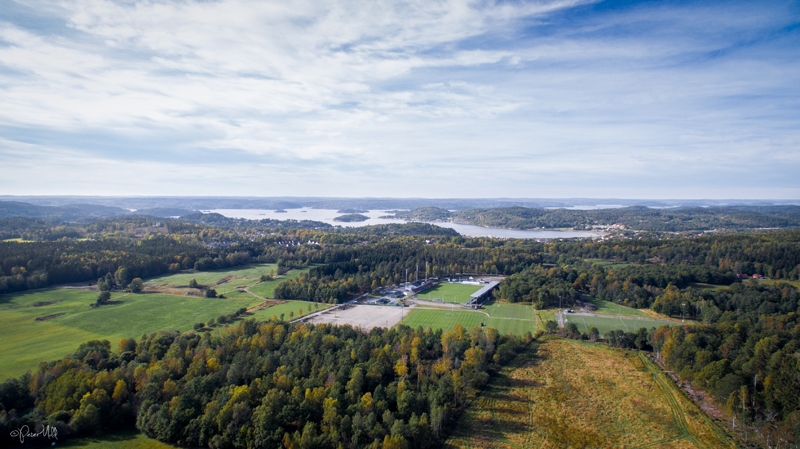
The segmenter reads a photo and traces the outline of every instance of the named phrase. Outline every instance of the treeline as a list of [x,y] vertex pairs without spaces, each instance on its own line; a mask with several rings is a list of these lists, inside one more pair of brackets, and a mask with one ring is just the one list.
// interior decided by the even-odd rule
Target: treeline
[[715,324],[702,326],[662,327],[651,335],[651,341],[659,357],[685,381],[690,383],[696,388],[706,391],[736,417],[739,428],[747,438],[760,440],[767,447],[783,446],[800,438],[800,357],[800,310],[796,309],[788,314],[772,315],[761,315],[756,312],[746,313],[724,313]]
[[509,246],[469,249],[455,244],[460,241],[467,246],[467,240],[461,237],[443,241],[437,244],[430,244],[421,239],[404,237],[382,241],[369,245],[345,246],[330,248],[326,251],[323,264],[312,268],[308,275],[282,283],[275,289],[275,298],[300,299],[322,302],[341,301],[348,298],[348,294],[405,282],[407,273],[409,279],[432,277],[457,276],[466,274],[513,273],[524,269],[543,260],[542,254],[531,248],[543,248],[542,244],[529,244],[517,247],[518,242],[509,242]]
[[345,326],[290,324],[283,322],[257,323],[251,319],[217,334],[191,334],[163,333],[121,340],[118,351],[112,352],[108,341],[85,342],[75,353],[65,359],[41,365],[38,371],[0,384],[0,433],[4,439],[24,424],[49,425],[57,429],[59,438],[135,426],[152,438],[177,445],[244,448],[423,448],[440,447],[467,401],[475,396],[498,368],[509,361],[531,340],[499,335],[495,329],[464,329],[458,324],[452,332],[414,330],[402,325],[390,330],[375,328],[368,334]]
[[481,209],[465,209],[452,212],[438,207],[421,207],[408,212],[399,211],[394,216],[400,218],[431,221],[449,221],[477,225],[512,229],[561,228],[590,228],[596,225],[606,226],[617,224],[624,225],[627,229],[656,232],[675,232],[720,229],[740,230],[766,228],[784,228],[800,226],[800,206],[773,206],[769,207],[751,206],[665,209],[651,209],[640,205],[616,209],[582,210],[556,209],[546,209],[523,207],[508,207]]

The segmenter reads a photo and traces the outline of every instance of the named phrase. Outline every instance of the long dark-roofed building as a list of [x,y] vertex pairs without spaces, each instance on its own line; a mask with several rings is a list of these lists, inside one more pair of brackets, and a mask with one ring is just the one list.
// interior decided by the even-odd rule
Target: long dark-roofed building
[[499,285],[499,281],[491,281],[479,290],[469,296],[472,298],[466,305],[473,306],[478,305],[486,301],[494,288],[495,288]]

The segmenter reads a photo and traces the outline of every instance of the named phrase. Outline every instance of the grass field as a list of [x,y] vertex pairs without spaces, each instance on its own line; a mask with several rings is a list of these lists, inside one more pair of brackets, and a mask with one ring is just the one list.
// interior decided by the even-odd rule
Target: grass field
[[135,430],[126,430],[97,436],[71,439],[64,442],[58,442],[57,447],[80,449],[174,449],[175,447],[150,438]]
[[507,318],[514,318],[535,320],[534,309],[530,306],[526,305],[499,303],[494,303],[482,309],[492,317]]
[[277,285],[284,281],[296,279],[303,273],[307,273],[310,268],[306,268],[302,269],[296,269],[289,272],[276,279],[251,286],[248,290],[257,295],[264,298],[272,298]]
[[454,434],[446,443],[447,448],[573,448],[596,447],[733,448],[737,445],[691,402],[686,399],[656,365],[634,352],[614,349],[603,345],[589,344],[560,339],[550,339],[542,343],[536,343],[501,372],[461,417]]
[[645,328],[649,329],[653,327],[657,328],[663,325],[680,325],[680,322],[651,320],[636,320],[628,318],[582,316],[570,314],[565,314],[565,324],[568,322],[574,322],[582,333],[587,333],[591,327],[596,327],[602,336],[613,330],[622,330],[626,332],[634,332],[641,328]]
[[482,286],[450,283],[440,283],[430,289],[423,292],[418,295],[418,298],[425,300],[436,300],[437,298],[441,298],[443,302],[454,302],[461,304],[465,304],[471,299],[470,295],[476,292],[482,288]]
[[596,311],[590,312],[598,314],[617,316],[622,315],[622,316],[646,318],[652,318],[653,316],[641,310],[602,300],[598,300],[590,297],[588,297],[590,302],[597,308]]
[[[0,296],[0,333],[3,337],[0,341],[0,379],[19,375],[38,366],[39,362],[58,359],[75,350],[83,342],[95,339],[108,339],[114,348],[120,339],[158,331],[190,331],[194,322],[205,322],[209,319],[257,304],[258,300],[213,299],[152,294],[126,295],[114,293],[110,303],[98,308],[89,308],[89,304],[94,303],[98,292],[67,289],[49,289],[40,291],[4,295]],[[47,317],[61,314],[45,321],[36,321],[35,317]]]
[[260,276],[264,274],[268,275],[272,270],[273,274],[277,271],[277,264],[254,264],[232,269],[225,269],[199,272],[181,273],[177,274],[160,276],[146,280],[146,285],[163,285],[188,286],[189,282],[194,278],[200,285],[212,285],[227,277],[231,277],[235,279],[256,279],[255,283]]
[[[284,319],[288,321],[290,318],[290,312],[294,314],[292,319],[331,307],[331,305],[319,303],[305,302],[307,301],[288,301],[285,303],[277,304],[270,307],[252,312],[254,317],[261,320],[266,320],[270,319],[274,316],[280,317],[281,314],[285,314]],[[309,305],[312,307],[310,313],[308,309]],[[314,308],[318,303],[319,309]],[[301,314],[298,312],[302,310]]]
[[523,335],[528,332],[535,333],[537,329],[536,322],[522,319],[512,319],[493,317],[488,317],[483,313],[479,311],[466,310],[457,308],[453,311],[445,309],[423,309],[415,308],[403,319],[402,323],[413,328],[421,327],[425,329],[430,328],[434,330],[440,329],[451,330],[458,323],[468,330],[485,322],[486,327],[496,328],[501,334]]
[[611,268],[611,269],[624,267],[634,265],[638,265],[633,263],[620,262],[608,260],[600,259],[584,259],[584,261],[592,264],[593,265],[599,265],[605,268]]

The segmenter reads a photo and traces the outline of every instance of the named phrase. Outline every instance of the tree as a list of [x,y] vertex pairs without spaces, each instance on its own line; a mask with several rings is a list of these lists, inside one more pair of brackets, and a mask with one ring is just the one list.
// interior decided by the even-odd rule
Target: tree
[[557,321],[549,320],[546,323],[546,327],[548,332],[551,333],[555,332],[555,331],[558,327]]
[[197,288],[199,287],[197,282],[196,279],[192,279],[189,283],[189,288]]
[[215,298],[217,297],[217,293],[214,288],[210,288],[205,291],[205,297],[208,298]]
[[110,300],[111,297],[110,292],[106,291],[101,291],[98,296],[98,297],[96,301],[96,305],[101,305],[105,303]]
[[144,286],[143,281],[141,278],[134,278],[129,285],[129,287],[132,293],[139,293],[143,290]]

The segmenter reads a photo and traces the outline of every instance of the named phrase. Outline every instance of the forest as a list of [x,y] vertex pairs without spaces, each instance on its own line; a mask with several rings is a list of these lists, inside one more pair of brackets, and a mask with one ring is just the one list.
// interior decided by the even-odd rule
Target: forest
[[[80,239],[66,235],[52,241],[0,242],[0,294],[59,284],[100,281],[106,290],[130,290],[133,279],[189,270],[210,270],[254,263],[276,263],[280,269],[308,268],[307,272],[276,285],[274,297],[340,304],[374,288],[405,282],[406,272],[435,278],[490,274],[505,276],[493,300],[550,309],[589,297],[694,320],[695,324],[637,331],[581,334],[572,322],[562,331],[565,336],[651,352],[680,379],[711,395],[758,443],[800,441],[800,357],[800,293],[800,231],[790,230],[679,238],[598,241],[570,240],[543,242],[462,237],[429,225],[418,224],[342,230],[210,226],[203,223],[129,216],[80,224]],[[178,444],[226,447],[435,447],[447,433],[447,426],[494,373],[529,342],[499,335],[492,329],[462,329],[441,333],[403,327],[364,333],[346,327],[247,321],[218,333],[160,333],[128,340],[117,349],[102,341],[88,342],[68,358],[43,364],[36,372],[0,384],[0,425],[9,430],[26,420],[50,424],[66,434],[81,435],[119,426],[134,426],[154,438]],[[44,234],[64,231],[42,220],[13,218],[2,223]]]
[[398,211],[393,217],[399,218],[429,221],[449,221],[475,225],[513,229],[559,228],[590,229],[595,226],[623,225],[625,229],[655,232],[679,232],[718,229],[740,230],[766,228],[784,228],[800,226],[800,206],[726,206],[656,209],[643,206],[632,206],[616,209],[582,210],[560,209],[548,209],[518,206],[480,209],[476,208],[463,209],[452,212],[444,208],[433,206],[426,206],[409,211]]
[[417,448],[439,447],[459,412],[478,393],[496,371],[532,340],[499,335],[496,330],[475,328],[468,331],[459,326],[447,333],[416,330],[402,325],[387,331],[377,328],[368,334],[347,326],[289,324],[281,321],[262,323],[248,320],[217,335],[163,333],[123,340],[113,352],[108,341],[88,341],[68,358],[41,365],[38,371],[0,384],[0,435],[4,438],[25,423],[39,422],[57,429],[59,438],[135,426],[153,439],[185,446],[252,448]]

